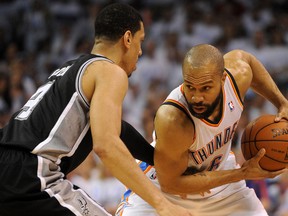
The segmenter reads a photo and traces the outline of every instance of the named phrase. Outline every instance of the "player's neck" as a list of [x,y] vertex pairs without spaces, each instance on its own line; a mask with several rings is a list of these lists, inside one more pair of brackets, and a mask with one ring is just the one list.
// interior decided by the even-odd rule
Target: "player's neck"
[[104,41],[106,42],[101,41],[97,40],[99,41],[96,41],[92,49],[91,54],[100,55],[104,56],[108,58],[113,61],[113,62],[117,64],[120,61],[119,56],[121,56],[121,54],[119,54],[121,51],[121,49],[119,48],[117,43],[115,43]]

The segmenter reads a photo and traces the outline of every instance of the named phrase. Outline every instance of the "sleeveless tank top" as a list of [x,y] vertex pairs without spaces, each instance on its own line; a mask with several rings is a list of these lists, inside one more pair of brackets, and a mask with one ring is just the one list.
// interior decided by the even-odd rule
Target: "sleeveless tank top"
[[21,109],[13,115],[9,122],[0,132],[0,146],[24,150],[46,158],[61,166],[61,170],[66,173],[73,169],[83,161],[92,149],[92,138],[90,130],[89,115],[90,105],[82,92],[81,79],[87,66],[95,61],[112,61],[102,56],[90,54],[86,54],[81,56],[77,59],[69,61],[52,73],[45,84],[39,87],[35,94],[31,97]]
[[243,104],[235,81],[232,75],[226,70],[227,74],[222,91],[223,92],[222,109],[222,116],[218,123],[213,123],[208,120],[196,118],[189,112],[188,105],[183,93],[183,84],[174,89],[168,96],[164,102],[163,105],[167,104],[172,105],[182,110],[191,120],[195,128],[195,134],[193,138],[191,135],[191,146],[189,149],[189,160],[185,174],[192,174],[197,172],[206,170],[211,171],[216,170],[229,169],[229,164],[226,163],[228,157],[231,149],[231,144],[235,131],[243,110]]

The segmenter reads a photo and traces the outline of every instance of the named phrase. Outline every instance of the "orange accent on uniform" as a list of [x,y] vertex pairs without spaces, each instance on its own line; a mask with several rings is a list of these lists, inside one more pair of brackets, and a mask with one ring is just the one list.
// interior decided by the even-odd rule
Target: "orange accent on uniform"
[[228,77],[230,81],[232,87],[237,99],[239,104],[242,108],[243,110],[243,103],[240,97],[240,95],[238,95],[237,91],[234,85],[234,83],[229,75],[228,76]]

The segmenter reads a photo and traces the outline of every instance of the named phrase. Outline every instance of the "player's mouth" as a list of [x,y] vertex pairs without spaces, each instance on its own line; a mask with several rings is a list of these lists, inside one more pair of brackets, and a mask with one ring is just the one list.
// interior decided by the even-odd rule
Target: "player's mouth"
[[206,107],[204,106],[193,106],[193,109],[195,113],[204,113],[202,112],[206,111]]

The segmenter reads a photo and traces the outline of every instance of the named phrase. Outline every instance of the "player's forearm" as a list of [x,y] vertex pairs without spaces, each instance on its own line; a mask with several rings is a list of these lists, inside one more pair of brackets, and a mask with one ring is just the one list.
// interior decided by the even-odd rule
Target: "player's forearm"
[[151,165],[154,165],[154,161],[153,156],[154,158],[154,147],[148,143],[142,135],[131,125],[129,123],[122,120],[121,127],[121,132],[120,137],[121,139],[129,150],[133,157],[137,159],[145,162]]
[[95,147],[94,150],[100,158],[103,163],[116,178],[122,182],[125,186],[129,188],[140,196],[145,200],[152,206],[157,209],[163,202],[163,207],[167,201],[163,194],[161,193],[159,189],[154,186],[144,174],[138,166],[134,159],[124,145],[119,139],[115,139],[111,138],[108,143],[103,147]]
[[241,169],[235,169],[233,170],[210,171],[207,171],[201,172],[191,175],[181,176],[172,184],[161,184],[161,187],[164,192],[176,194],[198,194],[202,192],[208,191],[213,188],[230,183],[236,182],[245,179],[245,174],[243,170]]

